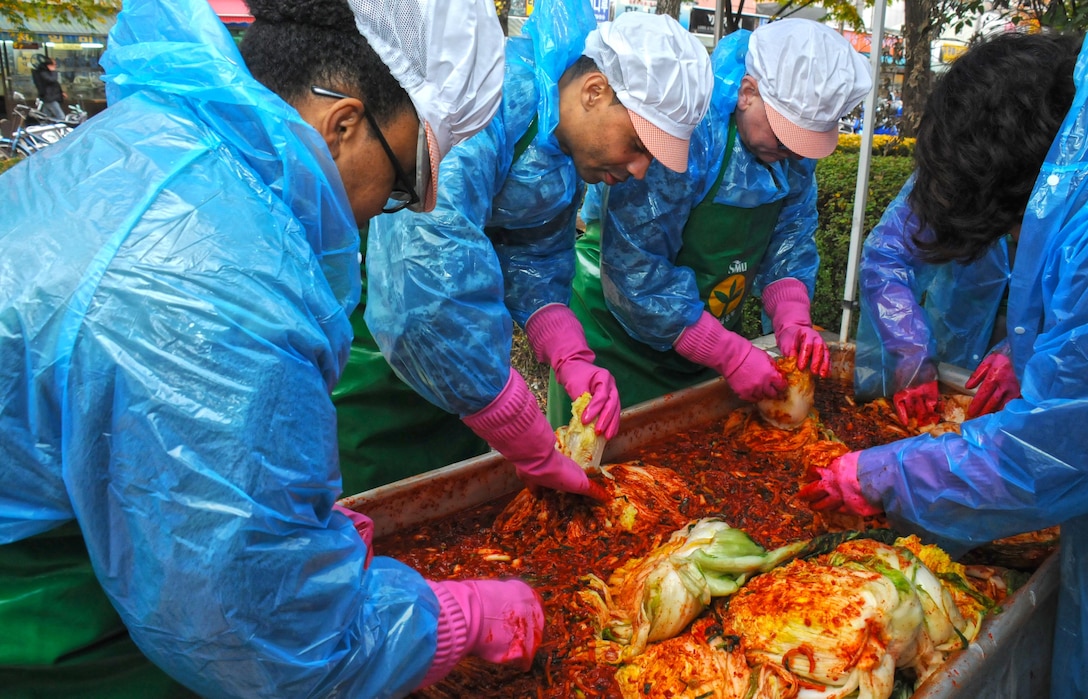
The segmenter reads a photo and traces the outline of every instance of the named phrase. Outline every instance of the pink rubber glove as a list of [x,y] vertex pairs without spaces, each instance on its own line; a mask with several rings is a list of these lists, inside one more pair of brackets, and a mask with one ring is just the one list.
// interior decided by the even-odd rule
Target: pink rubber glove
[[538,486],[566,492],[579,493],[601,501],[612,500],[603,486],[590,480],[580,466],[557,450],[555,434],[521,375],[511,368],[510,377],[502,392],[484,409],[463,419],[464,424],[512,463],[522,481],[531,486]]
[[899,418],[904,425],[909,425],[912,418],[916,421],[917,426],[936,424],[939,420],[937,409],[939,398],[938,382],[934,380],[897,392],[893,397],[893,404]]
[[967,389],[978,388],[968,407],[967,418],[973,418],[1000,410],[1011,400],[1021,396],[1019,384],[1014,371],[1011,360],[1003,351],[997,350],[986,356],[964,385]]
[[618,431],[621,407],[618,389],[610,372],[593,364],[596,356],[589,347],[581,324],[569,307],[559,304],[550,304],[540,309],[531,316],[525,326],[526,334],[538,361],[549,363],[555,372],[556,378],[573,401],[588,391],[592,398],[582,414],[583,425],[596,420],[595,432],[608,439],[614,438]]
[[806,476],[811,480],[799,490],[798,496],[808,502],[813,510],[831,510],[846,514],[870,516],[880,513],[882,508],[869,503],[863,496],[857,474],[859,452],[853,451],[836,458],[827,468],[814,468]]
[[821,335],[811,326],[810,301],[807,289],[804,283],[794,278],[783,278],[767,286],[763,292],[764,310],[771,319],[778,347],[787,356],[797,357],[797,370],[808,368],[812,374],[826,378],[830,372],[830,350]]
[[741,399],[753,402],[767,398],[779,398],[788,385],[785,378],[767,353],[754,347],[751,342],[737,334],[727,330],[708,312],[704,311],[695,324],[684,329],[673,346],[677,352],[688,360],[717,370]]
[[529,668],[543,637],[544,618],[542,603],[538,594],[521,580],[479,580],[475,581],[458,581],[428,582],[439,603],[436,653],[426,676],[418,689],[431,685],[445,677],[464,656],[473,655],[494,663],[511,664],[526,672]]
[[367,552],[364,567],[369,567],[373,556],[373,543],[374,526],[373,521],[367,516],[338,504],[334,504],[333,509],[347,516],[352,522],[354,527],[366,546]]

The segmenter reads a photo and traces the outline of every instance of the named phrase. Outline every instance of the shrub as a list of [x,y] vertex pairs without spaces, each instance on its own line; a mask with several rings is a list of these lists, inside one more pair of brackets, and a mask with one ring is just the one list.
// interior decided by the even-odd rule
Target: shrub
[[[818,224],[816,240],[821,259],[812,311],[814,324],[836,331],[841,324],[843,294],[846,277],[858,163],[858,153],[837,152],[817,163],[818,196]],[[871,162],[868,192],[862,229],[863,237],[877,224],[884,211],[909,177],[913,167],[913,159],[901,156],[874,156]]]
[[[872,145],[872,154],[878,156],[900,156],[909,157],[913,155],[915,139],[894,136],[874,134]],[[844,134],[839,136],[839,144],[836,152],[858,153],[860,150],[861,134]]]
[[[812,307],[813,324],[835,332],[841,328],[843,295],[846,278],[859,156],[856,144],[852,153],[843,147],[817,163],[816,173],[818,190],[817,202],[818,218],[816,242],[821,259]],[[901,155],[875,155],[870,162],[870,179],[863,226],[863,237],[876,225],[885,209],[908,178],[913,166],[912,158]],[[763,334],[761,324],[761,305],[757,299],[750,298],[745,306],[742,332],[746,337],[753,338]],[[856,314],[849,336],[854,337]],[[840,143],[845,139],[857,137],[841,136]]]

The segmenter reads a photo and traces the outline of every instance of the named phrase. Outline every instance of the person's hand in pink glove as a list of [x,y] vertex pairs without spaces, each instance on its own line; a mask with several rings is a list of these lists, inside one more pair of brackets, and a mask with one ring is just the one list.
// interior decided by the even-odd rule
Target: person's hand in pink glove
[[798,494],[800,498],[808,502],[813,510],[829,510],[851,515],[871,516],[881,512],[882,508],[869,503],[863,496],[857,474],[859,453],[855,450],[837,458],[827,467],[812,468],[806,476],[810,481],[801,488]]
[[366,546],[367,552],[364,567],[369,567],[373,556],[373,543],[374,526],[373,522],[369,517],[365,515],[338,504],[334,504],[333,509],[348,517],[352,522],[355,529]]
[[778,347],[785,356],[796,357],[798,370],[809,369],[815,376],[826,377],[830,374],[830,350],[819,332],[812,327],[809,295],[804,283],[794,278],[783,278],[767,286],[763,292],[764,309],[771,320]]
[[936,424],[939,420],[938,408],[939,396],[938,382],[935,380],[899,391],[893,397],[893,404],[900,421],[905,425],[910,425],[911,418],[917,426]]
[[464,656],[473,655],[489,662],[513,665],[523,671],[527,671],[542,640],[544,625],[543,605],[538,594],[521,580],[471,580],[457,581],[428,582],[439,603],[436,653],[426,676],[418,689],[431,685],[445,677]]
[[980,364],[965,383],[965,387],[969,389],[978,388],[968,407],[967,418],[973,418],[1001,410],[1009,401],[1020,397],[1021,393],[1011,360],[1004,352],[998,350],[990,353]]
[[564,492],[583,494],[602,502],[612,500],[601,484],[590,480],[584,470],[571,459],[557,450],[555,434],[521,375],[512,369],[507,383],[502,392],[484,409],[462,419],[465,425],[513,464],[519,476],[527,485],[548,488]]
[[684,329],[674,344],[676,351],[688,360],[717,370],[741,399],[754,402],[767,398],[780,397],[787,386],[786,380],[769,355],[738,334],[726,330],[717,319],[705,311],[694,324]]
[[591,398],[582,415],[583,424],[589,424],[596,420],[595,432],[611,440],[618,432],[621,407],[619,393],[611,373],[594,364],[595,355],[589,347],[581,324],[569,307],[559,304],[550,304],[536,311],[525,324],[526,335],[538,361],[545,362],[553,368],[557,380],[573,401],[588,391]]

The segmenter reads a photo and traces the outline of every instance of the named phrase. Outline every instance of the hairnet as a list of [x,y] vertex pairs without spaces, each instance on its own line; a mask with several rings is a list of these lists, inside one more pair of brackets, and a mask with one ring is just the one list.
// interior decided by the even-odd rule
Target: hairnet
[[828,26],[806,19],[785,19],[761,26],[752,33],[746,60],[746,71],[756,80],[772,129],[782,144],[801,157],[820,158],[829,155],[837,145],[838,120],[853,109],[871,89],[872,83],[868,62],[844,37]]
[[698,39],[669,16],[632,12],[620,15],[615,21],[602,23],[587,38],[584,53],[595,61],[623,105],[628,108],[636,131],[651,154],[671,170],[682,172],[686,170],[690,135],[709,109],[713,78],[708,52]]
[[439,162],[452,147],[482,129],[496,113],[500,102],[504,69],[504,35],[491,0],[348,0],[359,30],[409,95],[421,120],[426,124],[431,176],[425,199],[425,210],[433,208]]

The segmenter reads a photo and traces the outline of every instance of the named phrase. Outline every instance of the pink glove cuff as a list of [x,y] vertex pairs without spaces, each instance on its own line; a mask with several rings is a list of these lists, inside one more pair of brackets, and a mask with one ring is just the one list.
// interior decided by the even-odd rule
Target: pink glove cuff
[[[555,436],[543,415],[537,402],[522,376],[515,369],[511,369],[507,384],[496,398],[482,410],[463,418],[465,424],[484,439],[495,449],[511,460],[523,455],[530,455],[534,450],[526,451],[524,447],[541,436],[554,446]],[[534,434],[539,431],[542,424],[544,433],[540,435]]]
[[860,452],[852,451],[838,458],[839,464],[834,476],[839,479],[843,502],[843,509],[849,513],[864,516],[871,516],[881,512],[881,508],[870,503],[863,495],[858,473],[858,463],[860,456]]
[[674,344],[676,351],[688,360],[701,365],[717,369],[722,375],[727,377],[740,367],[753,349],[753,344],[742,337],[725,329],[718,320],[705,310],[696,323],[682,331]]
[[526,323],[525,330],[530,344],[538,361],[546,363],[558,371],[564,362],[574,359],[592,363],[595,359],[595,355],[589,347],[581,323],[569,307],[558,303],[544,306],[533,314]]
[[470,635],[469,625],[461,605],[445,585],[428,581],[428,584],[438,600],[440,610],[437,627],[437,642],[436,651],[430,667],[422,682],[416,689],[427,687],[443,679],[469,651]]
[[765,287],[762,294],[763,305],[768,317],[774,318],[781,306],[785,305],[802,304],[807,315],[810,305],[810,300],[807,289],[804,283],[794,278],[782,278]]
[[511,370],[510,377],[502,392],[484,409],[463,419],[464,423],[515,466],[520,478],[529,485],[538,485],[566,492],[585,493],[591,490],[591,484],[585,472],[573,461],[558,451],[555,434],[521,375],[516,370]]
[[[781,336],[786,328],[792,326],[811,327],[810,302],[807,289],[803,283],[793,278],[784,278],[773,283],[764,289],[763,296],[764,309],[771,321],[776,336]],[[782,347],[785,353],[792,356],[795,348]]]

